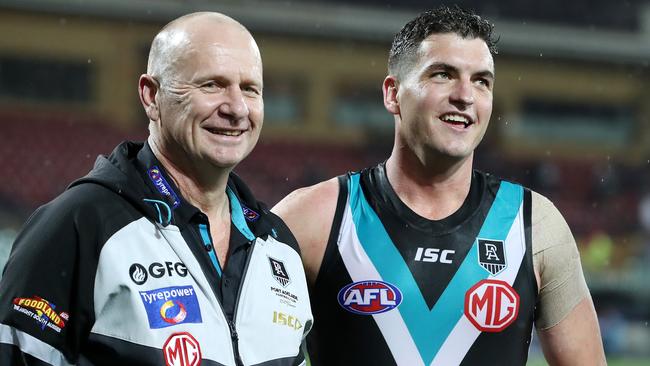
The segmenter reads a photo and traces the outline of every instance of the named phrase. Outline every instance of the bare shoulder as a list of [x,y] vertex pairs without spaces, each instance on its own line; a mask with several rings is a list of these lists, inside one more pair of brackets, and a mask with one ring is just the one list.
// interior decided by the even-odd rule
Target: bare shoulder
[[271,209],[277,215],[281,217],[295,236],[301,249],[303,261],[309,282],[313,284],[319,271],[328,241],[337,204],[339,191],[338,178],[334,178],[309,187],[301,188],[291,193]]
[[331,207],[335,209],[339,191],[338,178],[333,178],[326,181],[321,182],[315,185],[298,189],[292,192],[288,195],[272,208],[273,212],[285,220],[292,220],[297,216],[307,219],[313,216],[320,217],[324,211]]

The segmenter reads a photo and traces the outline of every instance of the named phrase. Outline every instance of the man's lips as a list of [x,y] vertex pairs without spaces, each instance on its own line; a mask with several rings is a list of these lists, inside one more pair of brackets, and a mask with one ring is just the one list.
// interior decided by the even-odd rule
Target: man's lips
[[439,117],[440,120],[446,123],[459,127],[467,128],[475,123],[470,116],[460,113],[445,113]]
[[208,131],[213,134],[225,136],[236,137],[241,136],[247,130],[235,129],[211,128],[207,127],[206,127],[205,129]]

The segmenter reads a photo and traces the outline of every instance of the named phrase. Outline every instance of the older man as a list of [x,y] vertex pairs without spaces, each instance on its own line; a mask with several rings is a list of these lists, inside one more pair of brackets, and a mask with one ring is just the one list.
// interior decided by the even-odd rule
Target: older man
[[74,182],[64,193],[35,212],[17,238],[0,285],[0,364],[91,364],[154,365],[284,365],[305,363],[299,347],[312,322],[305,278],[296,241],[283,222],[258,202],[239,178],[230,171],[249,154],[257,142],[263,122],[262,64],[258,47],[249,32],[235,20],[218,13],[195,13],[176,19],[162,29],[152,43],[147,72],[139,80],[140,99],[149,119],[150,135],[146,143],[124,142],[107,157],[100,157],[89,175]]
[[495,76],[493,56],[496,50],[490,22],[459,8],[442,7],[418,15],[395,36],[388,62],[388,74],[383,83],[384,105],[395,121],[394,149],[385,163],[294,192],[274,208],[294,231],[303,250],[305,267],[312,286],[313,307],[317,323],[309,343],[315,365],[525,365],[534,322],[549,362],[554,365],[600,365],[605,363],[595,311],[583,277],[575,241],[561,214],[546,198],[519,185],[473,169],[473,155],[489,124]]

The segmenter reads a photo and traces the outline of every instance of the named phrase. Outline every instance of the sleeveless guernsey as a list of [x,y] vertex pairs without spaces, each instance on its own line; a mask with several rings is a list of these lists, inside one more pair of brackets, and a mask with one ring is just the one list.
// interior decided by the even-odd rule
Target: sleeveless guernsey
[[384,164],[339,177],[340,191],[336,212],[324,259],[311,296],[315,325],[307,341],[313,365],[525,365],[532,333],[537,290],[533,267],[531,245],[531,192],[523,187],[477,171],[473,172],[470,193],[460,209],[449,217],[438,221],[428,220],[416,214],[401,201],[388,182]]

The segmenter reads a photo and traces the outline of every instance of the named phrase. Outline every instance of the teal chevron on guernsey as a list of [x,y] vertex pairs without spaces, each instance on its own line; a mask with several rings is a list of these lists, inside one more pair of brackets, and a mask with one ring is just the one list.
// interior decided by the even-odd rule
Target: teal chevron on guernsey
[[[476,241],[460,266],[456,274],[431,310],[430,311],[408,266],[390,238],[380,220],[364,196],[359,181],[361,175],[355,174],[349,178],[350,205],[353,220],[360,243],[383,280],[393,284],[403,292],[402,304],[398,308],[424,363],[429,365],[451,331],[463,315],[464,296],[467,289],[479,281],[487,278],[490,274],[478,264],[478,250]],[[502,182],[489,212],[479,233],[479,237],[495,240],[505,240],[520,209],[523,199],[523,187],[506,182]]]

